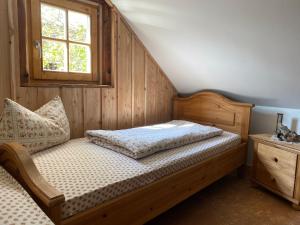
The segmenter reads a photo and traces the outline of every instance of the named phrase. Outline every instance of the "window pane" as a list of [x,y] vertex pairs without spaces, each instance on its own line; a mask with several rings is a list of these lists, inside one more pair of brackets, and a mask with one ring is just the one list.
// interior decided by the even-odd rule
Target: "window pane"
[[72,72],[87,73],[91,73],[91,56],[90,47],[88,46],[76,44],[70,44],[69,47],[69,63],[70,61],[69,67],[69,71]]
[[47,37],[53,38],[66,39],[66,11],[63,9],[45,4],[41,4],[41,9],[42,29],[42,36]]
[[85,43],[89,43],[91,42],[90,33],[90,25],[91,27],[90,20],[90,16],[88,15],[72,11],[68,11],[69,20],[69,40],[79,42]]
[[43,70],[54,71],[67,72],[67,47],[65,42],[47,40],[43,39],[42,49],[43,59]]

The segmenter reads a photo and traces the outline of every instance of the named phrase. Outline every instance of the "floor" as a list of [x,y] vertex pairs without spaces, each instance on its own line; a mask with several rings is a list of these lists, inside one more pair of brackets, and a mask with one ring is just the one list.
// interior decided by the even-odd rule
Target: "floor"
[[160,216],[147,224],[148,225],[300,225],[300,211],[296,211],[292,209],[290,203],[281,198],[276,196],[260,187],[253,187],[247,179],[239,179],[237,176],[233,175],[224,178],[170,210]]

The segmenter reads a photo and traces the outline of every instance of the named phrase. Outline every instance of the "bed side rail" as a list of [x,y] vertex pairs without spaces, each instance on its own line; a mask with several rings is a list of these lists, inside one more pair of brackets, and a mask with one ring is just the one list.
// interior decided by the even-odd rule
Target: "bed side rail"
[[63,194],[57,190],[47,182],[39,172],[32,159],[32,158],[25,148],[19,144],[15,143],[9,143],[0,145],[0,164],[24,187],[33,198],[53,221],[58,224],[60,220],[60,214],[61,204],[65,202],[65,198]]

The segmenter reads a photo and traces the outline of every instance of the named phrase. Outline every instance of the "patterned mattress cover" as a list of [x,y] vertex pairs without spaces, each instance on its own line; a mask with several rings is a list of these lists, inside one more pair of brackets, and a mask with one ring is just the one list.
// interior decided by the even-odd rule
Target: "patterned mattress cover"
[[4,168],[0,167],[0,224],[3,225],[54,225],[50,220],[31,198],[29,195],[21,186]]
[[165,151],[157,153],[148,157],[138,160],[133,159],[124,155],[91,143],[86,138],[72,140],[66,143],[32,155],[34,161],[37,167],[46,180],[65,195],[66,201],[62,208],[62,217],[66,218],[88,209],[141,187],[151,183],[165,176],[181,170],[226,150],[231,147],[237,145],[241,142],[240,136],[229,132],[225,132],[220,136],[202,141]]

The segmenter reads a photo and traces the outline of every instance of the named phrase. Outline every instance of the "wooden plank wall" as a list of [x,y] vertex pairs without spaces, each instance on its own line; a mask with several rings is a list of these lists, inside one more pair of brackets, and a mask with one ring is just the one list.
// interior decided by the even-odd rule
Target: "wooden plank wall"
[[[2,110],[2,105],[4,97],[10,97],[16,100],[21,104],[33,110],[34,110],[56,96],[60,95],[64,103],[67,114],[70,121],[72,138],[82,137],[86,129],[120,129],[167,121],[171,120],[172,108],[172,97],[178,93],[163,72],[117,10],[113,12],[113,28],[116,34],[115,43],[111,53],[117,57],[113,60],[112,72],[115,74],[114,88],[52,88],[20,87],[18,57],[18,46],[16,21],[14,19],[14,35],[10,39],[15,43],[12,53],[10,53],[9,26],[8,14],[7,11],[9,7],[16,8],[16,0],[8,0],[6,1],[0,1],[0,24],[3,35],[0,40],[0,110]],[[14,9],[14,18],[18,18]],[[11,83],[13,83],[11,91]]]
[[0,30],[3,31],[7,31],[5,32],[1,32],[0,43],[0,112],[2,111],[3,107],[3,98],[12,96],[11,95],[10,78],[10,63],[9,59],[10,57],[10,53],[9,38],[10,40],[9,32],[8,11],[8,2],[6,1],[0,1]]

